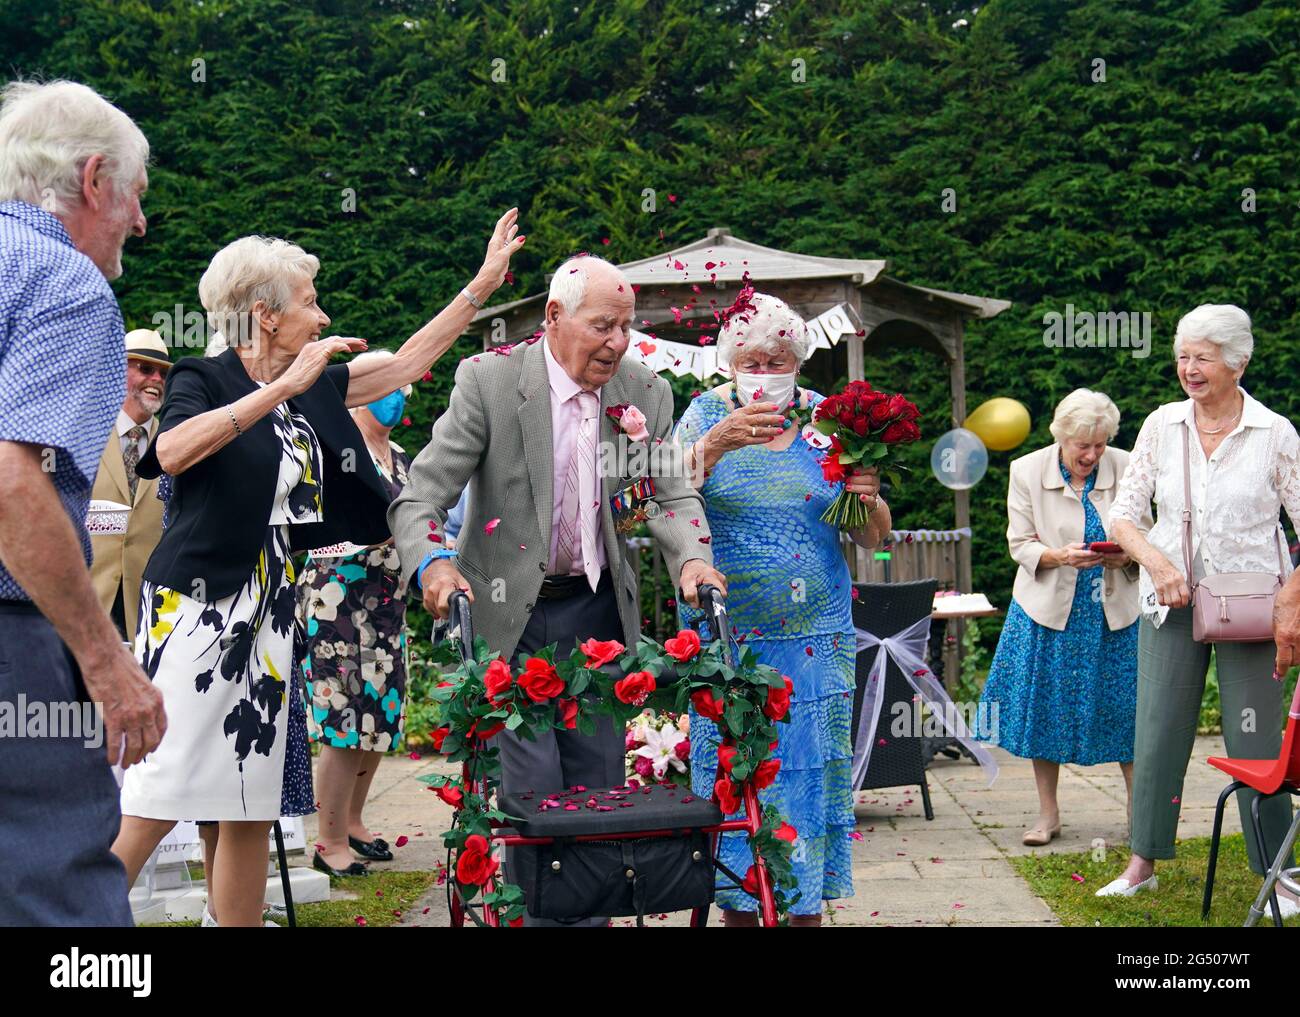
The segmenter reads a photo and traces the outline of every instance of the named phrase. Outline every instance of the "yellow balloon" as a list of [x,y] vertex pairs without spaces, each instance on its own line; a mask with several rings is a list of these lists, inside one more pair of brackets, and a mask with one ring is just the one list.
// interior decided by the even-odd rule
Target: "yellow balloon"
[[999,451],[1011,450],[1025,441],[1031,429],[1031,421],[1028,411],[1024,405],[1014,399],[998,397],[986,401],[967,417],[963,426],[977,435],[989,449]]

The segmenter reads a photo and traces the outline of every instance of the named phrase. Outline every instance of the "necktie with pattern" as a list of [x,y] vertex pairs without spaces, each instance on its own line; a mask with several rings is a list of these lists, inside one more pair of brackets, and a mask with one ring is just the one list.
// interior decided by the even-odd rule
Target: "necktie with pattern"
[[557,568],[560,574],[568,574],[576,560],[581,560],[591,589],[596,591],[600,575],[597,538],[598,512],[598,496],[596,487],[595,438],[600,404],[594,393],[583,391],[572,397],[579,401],[582,419],[569,464],[562,498],[557,551]]
[[126,432],[127,444],[123,452],[123,459],[132,505],[134,502],[138,484],[137,468],[140,457],[139,443],[146,435],[146,428],[142,425],[135,425]]

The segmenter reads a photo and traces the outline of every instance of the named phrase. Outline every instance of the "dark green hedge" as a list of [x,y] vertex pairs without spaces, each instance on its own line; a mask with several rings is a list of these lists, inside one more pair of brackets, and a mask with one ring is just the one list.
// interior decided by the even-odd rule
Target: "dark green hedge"
[[[112,97],[140,121],[155,147],[147,239],[130,244],[119,292],[130,326],[178,303],[195,308],[197,277],[220,244],[251,231],[288,236],[322,255],[320,293],[338,331],[396,343],[452,296],[477,266],[486,232],[498,211],[518,203],[529,242],[516,267],[516,296],[541,290],[544,270],[577,249],[627,261],[694,238],[718,224],[759,243],[829,256],[887,257],[900,279],[1014,300],[1012,310],[967,332],[969,406],[998,394],[1023,400],[1036,425],[1025,450],[1045,442],[1053,404],[1079,384],[1107,391],[1125,412],[1119,444],[1129,445],[1145,413],[1180,394],[1167,350],[1177,316],[1205,300],[1241,303],[1255,318],[1259,350],[1245,381],[1254,394],[1283,414],[1296,410],[1297,127],[1300,14],[1290,2],[994,0],[978,9],[892,0],[749,3],[693,0],[469,3],[252,0],[3,0],[0,58],[7,74],[83,79]],[[1153,312],[1155,351],[1145,360],[1124,350],[1046,349],[1042,315],[1070,303],[1081,309]],[[1005,607],[1013,571],[1003,541],[1007,454],[999,454],[974,496],[977,585]],[[928,438],[947,428],[946,370],[919,350],[869,351],[869,376],[879,387],[902,388],[923,404]],[[915,450],[921,473],[894,500],[899,526],[948,526],[952,509],[924,464],[928,447]],[[413,400],[414,426],[397,438],[417,448],[451,381],[450,363]],[[825,360],[810,371],[829,386],[843,361]],[[342,188],[356,190],[356,213],[342,212]],[[645,187],[656,189],[658,211],[641,211]],[[942,189],[956,190],[957,211],[942,211]],[[1255,190],[1256,212],[1243,212],[1243,188]],[[791,80],[796,60],[805,61],[806,81]],[[206,81],[194,82],[194,60],[203,59]]]

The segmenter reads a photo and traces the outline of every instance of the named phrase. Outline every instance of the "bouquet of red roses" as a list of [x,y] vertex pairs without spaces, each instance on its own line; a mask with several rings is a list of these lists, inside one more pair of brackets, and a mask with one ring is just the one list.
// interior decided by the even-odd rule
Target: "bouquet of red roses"
[[[897,485],[897,471],[907,469],[892,458],[893,450],[898,446],[918,440],[922,434],[916,422],[919,409],[902,395],[878,392],[866,381],[850,381],[843,392],[826,397],[815,409],[812,425],[816,432],[829,438],[829,448],[821,463],[824,478],[829,482],[844,482],[855,465],[881,467],[881,472]],[[857,495],[843,490],[822,516],[822,520],[850,530],[865,526],[869,512]]]

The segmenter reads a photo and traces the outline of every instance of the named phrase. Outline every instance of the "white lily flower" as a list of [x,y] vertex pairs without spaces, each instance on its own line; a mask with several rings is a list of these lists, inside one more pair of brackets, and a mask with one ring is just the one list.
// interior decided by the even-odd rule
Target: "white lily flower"
[[650,758],[656,779],[662,779],[670,766],[677,772],[682,773],[686,772],[686,763],[676,757],[675,746],[683,740],[680,732],[672,724],[660,729],[649,727],[645,736],[646,744],[635,750],[635,755]]

